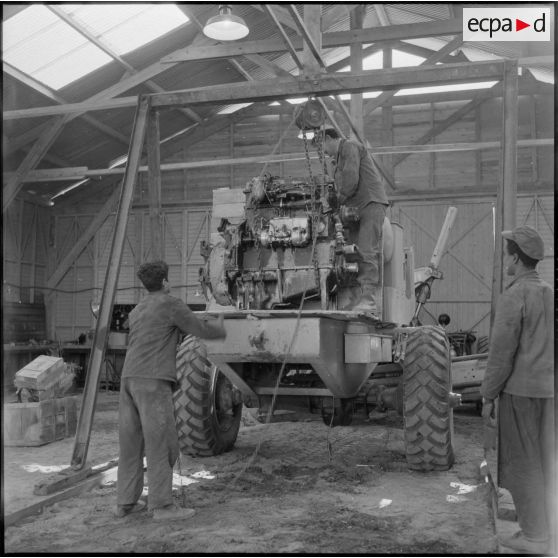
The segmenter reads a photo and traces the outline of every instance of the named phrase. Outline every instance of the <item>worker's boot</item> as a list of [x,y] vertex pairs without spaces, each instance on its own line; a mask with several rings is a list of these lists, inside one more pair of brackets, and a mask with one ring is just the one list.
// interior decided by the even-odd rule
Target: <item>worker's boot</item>
[[380,319],[381,311],[381,287],[377,285],[379,277],[377,267],[368,262],[361,262],[359,265],[359,272],[358,281],[360,285],[360,295],[355,305],[353,306],[352,311],[366,314],[376,319]]
[[377,302],[378,297],[377,294],[378,288],[371,285],[366,285],[361,288],[361,295],[358,301],[352,309],[351,311],[366,314],[375,319],[379,319],[380,314]]
[[181,508],[174,505],[170,505],[162,508],[157,508],[153,510],[153,519],[156,521],[164,520],[168,521],[173,520],[184,520],[189,518],[195,515],[195,510],[190,508]]

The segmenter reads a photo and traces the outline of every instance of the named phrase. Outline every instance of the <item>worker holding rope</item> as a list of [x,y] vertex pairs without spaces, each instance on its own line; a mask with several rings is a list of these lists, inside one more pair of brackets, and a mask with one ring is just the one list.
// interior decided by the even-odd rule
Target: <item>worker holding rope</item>
[[323,141],[323,150],[331,159],[334,166],[334,179],[337,191],[337,198],[330,199],[330,205],[344,205],[357,211],[359,220],[349,225],[350,240],[357,244],[360,257],[357,281],[359,285],[357,296],[353,296],[349,306],[343,309],[365,313],[374,318],[379,318],[381,311],[379,302],[381,285],[380,280],[382,229],[386,213],[386,209],[389,204],[385,189],[372,158],[365,147],[353,140],[342,139],[335,129],[328,127],[323,132],[317,132],[311,142],[316,146]]

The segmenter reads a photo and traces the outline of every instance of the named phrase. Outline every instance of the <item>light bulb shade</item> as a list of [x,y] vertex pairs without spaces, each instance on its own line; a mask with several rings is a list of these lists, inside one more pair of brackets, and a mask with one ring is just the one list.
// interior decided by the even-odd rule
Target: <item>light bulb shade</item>
[[223,4],[219,9],[219,14],[210,18],[203,29],[203,33],[210,38],[221,41],[229,41],[241,39],[249,33],[249,29],[244,21],[241,17],[233,15],[229,6]]

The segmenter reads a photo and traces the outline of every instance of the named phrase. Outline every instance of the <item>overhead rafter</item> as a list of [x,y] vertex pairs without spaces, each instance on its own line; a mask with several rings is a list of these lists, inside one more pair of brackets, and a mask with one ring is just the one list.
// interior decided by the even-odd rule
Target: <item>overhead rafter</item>
[[[16,196],[21,188],[22,181],[27,173],[38,165],[66,124],[88,109],[71,114],[67,114],[51,123],[34,137],[38,138],[32,149],[24,159],[14,177],[3,187],[3,212]],[[111,99],[165,71],[174,65],[163,64],[158,61],[89,98],[86,102],[95,103],[102,99]],[[137,105],[137,96],[133,98]]]
[[[267,154],[254,156],[227,158],[218,158],[193,161],[164,163],[160,165],[161,172],[171,172],[179,170],[221,166],[304,160],[306,156],[302,151],[293,153]],[[488,141],[484,142],[468,142],[437,144],[420,144],[385,146],[373,146],[367,148],[372,155],[400,154],[414,154],[463,151],[476,151],[498,149],[502,146],[500,141]],[[52,182],[84,179],[90,177],[102,178],[122,175],[126,172],[124,168],[90,169],[86,167],[71,167],[62,169],[47,169],[31,171],[26,177],[26,182]],[[530,149],[550,146],[554,145],[554,138],[538,138],[532,139],[518,140],[517,147]],[[149,172],[148,164],[138,167],[138,172]],[[310,155],[310,159],[318,159],[318,153]]]
[[[395,25],[387,27],[376,27],[359,30],[331,32],[322,34],[322,48],[330,48],[348,46],[354,42],[369,43],[436,36],[454,35],[462,32],[462,20],[454,20],[441,20],[433,22]],[[169,63],[216,58],[227,58],[233,56],[242,56],[246,54],[261,54],[286,51],[285,45],[282,39],[269,39],[254,41],[240,41],[235,44],[206,47],[186,47],[162,58],[162,63]],[[295,50],[301,50],[303,46],[303,39],[299,37],[294,37],[290,39]],[[270,6],[264,3],[264,7]]]
[[269,60],[263,56],[258,54],[245,55],[247,56],[245,58],[249,60],[260,67],[264,69],[268,72],[278,77],[283,77],[289,79],[291,79],[295,76],[283,68],[279,65]]
[[[136,95],[124,98],[113,99],[114,98],[152,78],[176,65],[167,63],[163,64],[158,61],[139,71],[135,74],[127,77],[87,99],[84,103],[98,103],[102,100],[109,101],[107,108],[116,108],[132,106],[136,108],[138,99]],[[50,127],[53,123],[46,123],[38,127],[34,132],[23,134],[26,144],[36,139]],[[82,112],[88,112],[86,107]],[[5,111],[4,115],[10,113]],[[79,114],[73,116],[75,119]]]
[[385,6],[383,4],[375,3],[374,6],[375,11],[382,26],[386,27],[391,25]]
[[[3,71],[46,97],[60,104],[66,104],[69,102],[56,93],[50,88],[39,82],[27,74],[24,73],[4,61],[3,66]],[[128,137],[89,115],[85,114],[81,116],[90,125],[119,142],[128,145],[129,141]],[[12,141],[6,147],[8,152],[12,152],[15,150],[11,148]]]
[[[484,61],[471,63],[449,64],[442,66],[431,66],[398,68],[342,74],[323,74],[316,78],[296,77],[293,81],[277,80],[263,80],[253,83],[232,83],[220,86],[212,86],[152,95],[153,107],[167,107],[182,105],[218,102],[239,102],[265,100],[311,95],[320,96],[340,93],[361,92],[369,90],[415,87],[433,84],[485,81],[499,78],[502,72],[503,62],[495,61]],[[76,110],[70,106],[66,106],[71,110]]]
[[[452,52],[461,46],[463,42],[461,33],[453,39],[419,65],[420,66],[427,66],[436,64]],[[393,97],[399,90],[393,90],[384,92],[376,98],[370,100],[364,107],[364,114],[367,115],[377,108],[384,105],[386,101]]]
[[[169,107],[184,105],[220,102],[253,102],[311,95],[320,96],[382,89],[409,88],[430,85],[465,82],[473,82],[499,79],[503,61],[487,61],[430,66],[397,68],[382,70],[371,70],[353,73],[322,74],[318,77],[310,78],[295,76],[293,80],[269,79],[252,82],[238,82],[153,94],[154,106]],[[109,98],[103,98],[102,92],[81,103],[8,111],[3,112],[4,120],[66,114],[72,119],[82,112],[134,106],[137,96],[114,98],[116,86],[112,86]]]

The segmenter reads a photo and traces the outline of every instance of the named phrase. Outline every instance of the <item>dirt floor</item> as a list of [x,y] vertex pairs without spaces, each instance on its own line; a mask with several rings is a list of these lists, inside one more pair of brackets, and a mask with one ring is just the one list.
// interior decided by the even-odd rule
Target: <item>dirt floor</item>
[[[425,474],[408,471],[405,462],[401,419],[394,413],[372,423],[364,414],[357,416],[351,426],[328,429],[318,415],[301,415],[296,422],[258,423],[246,411],[235,448],[222,456],[198,459],[183,456],[175,470],[176,503],[196,509],[196,515],[185,522],[155,523],[146,511],[123,519],[114,519],[115,487],[113,479],[83,495],[57,502],[40,513],[5,528],[5,553],[73,553],[162,553],[349,554],[489,554],[498,552],[488,485],[479,476],[479,465],[482,459],[482,422],[473,405],[454,412],[456,463],[450,471]],[[4,514],[9,514],[44,498],[31,495],[34,484],[69,464],[73,446],[73,438],[42,446],[29,448],[4,447]],[[117,393],[100,393],[88,457],[93,465],[118,457],[117,428]]]

